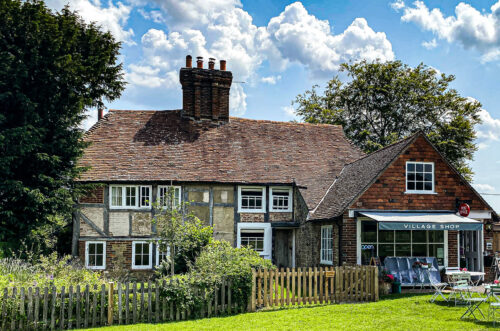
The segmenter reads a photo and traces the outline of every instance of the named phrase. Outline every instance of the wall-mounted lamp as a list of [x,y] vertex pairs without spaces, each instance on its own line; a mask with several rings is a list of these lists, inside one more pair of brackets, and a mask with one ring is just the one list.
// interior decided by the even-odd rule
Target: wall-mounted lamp
[[492,226],[494,226],[490,223],[486,223],[488,224],[485,224],[485,229],[487,233],[490,233],[492,230]]

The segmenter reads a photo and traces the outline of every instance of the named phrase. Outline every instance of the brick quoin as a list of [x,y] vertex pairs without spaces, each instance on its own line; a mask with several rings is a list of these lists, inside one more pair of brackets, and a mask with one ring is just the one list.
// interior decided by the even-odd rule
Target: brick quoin
[[[421,211],[432,210],[456,211],[456,199],[463,200],[471,200],[470,206],[472,211],[480,211],[489,210],[488,206],[480,200],[478,196],[471,190],[446,162],[423,137],[418,137],[384,172],[357,200],[353,202],[349,209],[409,210]],[[435,190],[437,194],[405,194],[406,188],[406,161],[429,162],[434,162],[434,170]],[[342,245],[342,262],[349,264],[356,264],[356,223],[354,218],[349,218],[347,211],[343,216]],[[448,266],[457,266],[458,253],[457,231],[448,231]],[[485,240],[487,235],[492,236],[485,232]]]

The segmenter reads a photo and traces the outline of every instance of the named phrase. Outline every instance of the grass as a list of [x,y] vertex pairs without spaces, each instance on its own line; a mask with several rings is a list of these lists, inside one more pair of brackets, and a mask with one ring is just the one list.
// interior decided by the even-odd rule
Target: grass
[[[99,331],[128,330],[146,330],[150,331],[159,330],[304,330],[336,330],[340,329],[348,330],[470,330],[492,328],[492,323],[485,321],[474,322],[473,319],[460,320],[461,315],[466,311],[466,306],[456,306],[440,301],[429,303],[430,295],[414,294],[406,294],[402,295],[392,295],[384,297],[378,302],[374,303],[350,304],[311,306],[247,313],[233,316],[158,324],[140,324],[128,326],[119,326],[94,329]],[[481,307],[486,316],[489,307],[484,303]]]

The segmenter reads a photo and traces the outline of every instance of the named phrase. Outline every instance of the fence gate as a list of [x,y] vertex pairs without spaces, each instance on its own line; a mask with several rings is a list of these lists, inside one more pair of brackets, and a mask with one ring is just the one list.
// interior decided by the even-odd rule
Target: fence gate
[[262,269],[253,271],[253,281],[250,307],[252,311],[262,307],[298,305],[349,302],[361,302],[378,301],[378,269],[374,266],[344,266],[339,267]]

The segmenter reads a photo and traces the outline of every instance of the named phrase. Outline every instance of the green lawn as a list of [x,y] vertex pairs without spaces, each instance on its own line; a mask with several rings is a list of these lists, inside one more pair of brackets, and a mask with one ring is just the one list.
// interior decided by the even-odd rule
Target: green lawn
[[[375,303],[328,305],[283,309],[242,314],[234,316],[159,324],[143,324],[102,328],[93,330],[146,330],[150,331],[157,330],[323,330],[328,329],[361,330],[466,330],[489,328],[493,326],[491,322],[475,322],[471,320],[460,320],[460,316],[466,311],[464,306],[454,306],[441,301],[433,304],[428,302],[430,295],[414,294],[388,296]],[[482,309],[487,317],[488,306],[484,305]]]

